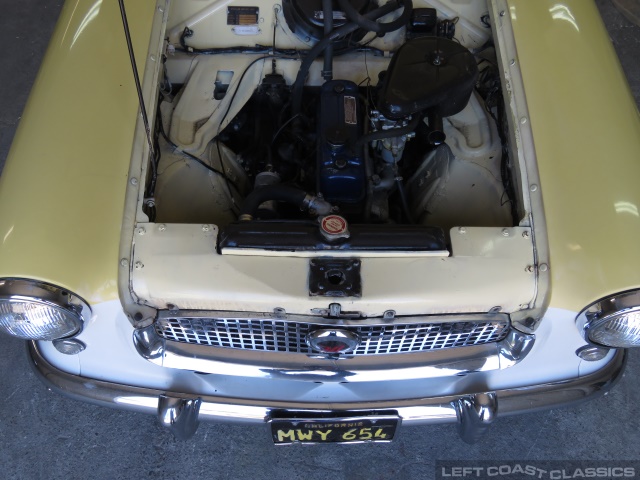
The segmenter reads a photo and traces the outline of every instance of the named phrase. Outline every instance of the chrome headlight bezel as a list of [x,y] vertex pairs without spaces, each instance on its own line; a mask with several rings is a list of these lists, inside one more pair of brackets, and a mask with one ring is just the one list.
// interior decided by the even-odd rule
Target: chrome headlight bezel
[[610,322],[623,316],[631,314],[640,314],[640,289],[636,289],[612,295],[595,302],[586,308],[577,316],[576,321],[579,330],[585,341],[589,344],[609,348],[630,348],[636,346],[640,346],[640,338],[637,345],[626,344],[622,342],[607,344],[602,343],[592,340],[590,333]]
[[85,323],[91,316],[91,310],[87,302],[77,295],[63,288],[41,281],[17,278],[5,278],[0,280],[0,302],[10,304],[26,304],[32,306],[42,306],[65,316],[70,326],[63,331],[53,331],[48,335],[29,336],[10,331],[3,327],[0,331],[14,337],[29,340],[44,340],[48,341],[76,336],[82,332]]

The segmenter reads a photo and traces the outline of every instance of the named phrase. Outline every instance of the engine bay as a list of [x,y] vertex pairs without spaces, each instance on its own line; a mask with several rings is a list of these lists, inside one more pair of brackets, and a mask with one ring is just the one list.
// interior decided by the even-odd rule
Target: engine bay
[[447,252],[451,227],[518,227],[524,211],[517,197],[518,177],[510,160],[503,94],[487,9],[485,2],[395,1],[377,4],[371,0],[290,0],[257,6],[195,2],[175,2],[170,13],[156,125],[157,155],[148,171],[143,210],[152,223],[214,224],[219,229],[218,250],[222,253],[251,249],[291,251],[332,250]]

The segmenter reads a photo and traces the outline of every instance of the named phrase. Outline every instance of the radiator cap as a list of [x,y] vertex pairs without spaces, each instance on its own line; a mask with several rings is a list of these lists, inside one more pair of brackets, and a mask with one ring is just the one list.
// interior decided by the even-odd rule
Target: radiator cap
[[350,233],[348,229],[348,224],[345,218],[339,215],[332,214],[325,216],[320,219],[320,232],[327,241],[335,241],[341,239],[347,239],[350,237]]

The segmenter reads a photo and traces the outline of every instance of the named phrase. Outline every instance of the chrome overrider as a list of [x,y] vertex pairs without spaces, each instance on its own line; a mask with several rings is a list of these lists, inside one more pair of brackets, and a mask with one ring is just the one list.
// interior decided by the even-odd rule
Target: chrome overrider
[[622,375],[626,361],[626,350],[616,350],[612,360],[600,370],[585,376],[573,379],[515,388],[457,396],[446,396],[387,401],[349,403],[334,403],[327,405],[280,401],[276,402],[250,400],[217,396],[199,396],[119,384],[74,375],[61,371],[46,361],[39,350],[36,342],[28,342],[28,349],[35,372],[49,388],[69,397],[95,404],[158,415],[160,422],[181,438],[187,438],[194,433],[200,420],[222,422],[226,421],[260,423],[268,421],[274,412],[308,413],[310,418],[329,409],[343,413],[365,415],[385,411],[396,411],[404,425],[457,423],[463,440],[473,443],[487,429],[497,416],[507,416],[538,411],[576,403],[606,392],[612,388]]
[[270,352],[267,358],[262,352],[181,343],[167,340],[157,335],[153,325],[134,332],[133,341],[138,352],[142,357],[159,366],[215,374],[226,374],[233,370],[244,377],[281,378],[328,382],[357,382],[395,380],[400,376],[405,379],[435,378],[454,375],[462,376],[475,372],[483,372],[508,368],[523,360],[532,348],[535,340],[535,335],[528,335],[512,329],[502,341],[474,346],[439,349],[417,353],[350,357],[339,362],[302,354]]

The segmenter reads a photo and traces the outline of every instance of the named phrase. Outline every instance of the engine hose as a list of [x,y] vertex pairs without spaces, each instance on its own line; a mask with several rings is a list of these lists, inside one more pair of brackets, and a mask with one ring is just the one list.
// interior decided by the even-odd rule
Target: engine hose
[[393,128],[385,130],[381,130],[364,135],[359,138],[357,142],[357,146],[361,146],[373,141],[402,136],[414,132],[422,118],[420,114],[416,114],[408,124],[407,126],[397,128]]
[[433,108],[428,112],[427,116],[429,124],[429,132],[427,136],[428,141],[431,145],[436,146],[440,145],[445,142],[446,136],[444,132],[442,115],[437,111],[437,108]]
[[380,35],[394,31],[407,24],[411,16],[413,9],[413,5],[412,0],[401,0],[404,10],[400,17],[388,23],[379,23],[375,20],[372,20],[361,14],[352,4],[350,0],[337,0],[342,11],[343,10],[350,21],[355,23],[360,27],[368,31],[374,32]]
[[243,203],[240,216],[240,220],[252,220],[261,204],[271,200],[287,202],[302,208],[306,207],[307,192],[293,187],[278,184],[266,186],[254,189],[245,199]]
[[[330,43],[353,32],[360,27],[355,23],[350,22],[335,29],[312,47],[302,61],[295,81],[292,90],[292,115],[296,115],[301,112],[303,87],[310,68],[313,63]],[[392,0],[386,4],[364,15],[365,18],[372,20],[379,18],[399,8],[395,1]]]
[[[323,78],[327,81],[333,80],[333,44],[329,43],[325,48],[324,53],[324,67],[322,73]],[[324,31],[325,36],[329,35],[333,29],[333,15],[332,0],[322,0],[323,11]]]

